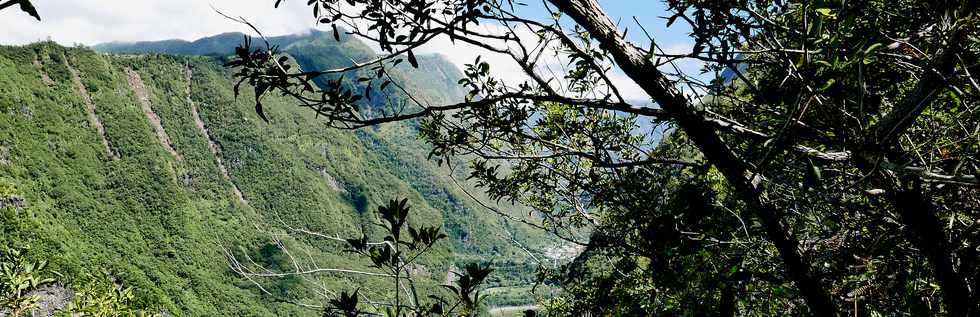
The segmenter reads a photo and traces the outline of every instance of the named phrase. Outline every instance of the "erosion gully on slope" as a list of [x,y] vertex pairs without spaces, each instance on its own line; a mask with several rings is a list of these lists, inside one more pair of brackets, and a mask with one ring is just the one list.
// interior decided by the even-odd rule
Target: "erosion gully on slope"
[[127,74],[127,78],[129,85],[139,100],[143,111],[146,116],[155,130],[161,143],[167,151],[179,161],[182,161],[182,157],[176,151],[172,144],[169,136],[162,125],[160,117],[153,110],[150,98],[147,92],[144,84],[139,74],[133,70],[127,67],[125,70]]
[[191,108],[192,116],[195,123],[200,132],[204,135],[209,145],[211,151],[216,160],[218,167],[222,174],[224,179],[230,183],[232,191],[241,203],[248,204],[237,184],[233,182],[226,168],[220,155],[220,149],[210,136],[209,132],[200,116],[196,105],[191,98],[191,90],[193,71],[190,65],[185,65],[185,76],[187,101]]
[[53,86],[57,84],[50,78],[50,76],[43,70],[43,66],[40,62],[35,55],[35,59],[33,60],[33,64],[37,69],[40,73],[42,80],[45,84],[49,86]]
[[[65,65],[71,74],[73,83],[75,84],[82,98],[90,124],[96,129],[103,145],[105,146],[108,157],[114,160],[118,158],[116,154],[112,149],[104,126],[101,120],[96,113],[96,108],[92,98],[87,89],[82,82],[78,71],[68,63],[66,58]],[[35,60],[42,74],[42,78],[47,78],[47,80],[51,80],[40,66],[40,62]]]

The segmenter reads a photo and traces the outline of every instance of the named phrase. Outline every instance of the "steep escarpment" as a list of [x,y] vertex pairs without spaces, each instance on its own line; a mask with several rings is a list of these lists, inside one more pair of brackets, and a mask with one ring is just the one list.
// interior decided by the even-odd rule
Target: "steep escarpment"
[[481,215],[435,165],[425,159],[425,151],[414,138],[410,126],[396,126],[352,132],[325,129],[315,116],[274,95],[267,100],[269,124],[256,117],[247,88],[238,99],[232,90],[234,80],[220,62],[210,57],[179,57],[163,55],[115,55],[42,43],[23,47],[0,47],[0,130],[0,185],[15,189],[28,204],[0,207],[1,244],[30,245],[39,256],[48,258],[67,284],[84,271],[105,270],[136,291],[141,301],[176,315],[315,315],[319,313],[286,302],[322,304],[321,289],[349,290],[353,284],[368,288],[383,284],[376,278],[332,273],[324,276],[262,280],[264,291],[230,272],[225,251],[252,259],[271,269],[289,272],[297,265],[276,246],[283,245],[303,253],[302,267],[365,269],[368,263],[351,259],[337,242],[289,231],[298,228],[331,236],[350,237],[370,229],[364,212],[391,198],[408,198],[421,221],[446,228],[456,239],[439,245],[420,265],[432,275],[430,285],[438,284],[449,268],[461,259],[522,258],[521,253],[511,248],[500,232],[510,232],[506,224]]
[[[77,71],[66,63],[65,66],[71,74],[72,81],[75,86],[77,86],[78,91],[81,96],[84,103],[87,117],[92,127],[96,129],[101,142],[106,147],[106,152],[111,158],[115,158],[116,154],[112,150],[110,143],[106,135],[105,128],[101,120],[96,113],[96,107],[87,89],[81,81]],[[54,81],[44,72],[40,63],[36,59],[35,62],[41,72],[43,81],[50,86],[55,85]]]
[[193,120],[197,128],[207,140],[208,146],[215,158],[218,167],[221,172],[223,178],[230,183],[232,193],[242,204],[247,204],[243,194],[237,185],[233,182],[229,173],[222,160],[220,153],[220,149],[211,136],[206,126],[199,113],[197,106],[191,98],[191,84],[193,75],[193,71],[189,63],[185,70],[185,75],[184,79],[186,83],[187,102],[190,107]]
[[180,154],[176,152],[170,139],[169,135],[163,127],[160,118],[153,109],[152,104],[146,90],[146,88],[139,74],[131,69],[126,68],[127,80],[130,87],[137,98],[143,112],[150,124],[154,129],[162,147],[178,160],[182,160]]
[[[461,188],[448,174],[450,170],[427,159],[427,145],[416,137],[416,126],[412,122],[391,124],[345,134],[357,137],[359,142],[385,162],[383,168],[405,181],[425,199],[428,204],[442,212],[446,227],[458,250],[465,250],[464,255],[484,262],[502,250],[506,253],[519,250],[511,242],[511,233],[533,242],[540,242],[541,234],[519,224],[508,223],[492,215],[462,191],[476,193],[478,198],[487,199],[464,181]],[[337,40],[331,33],[312,30],[305,34],[280,36],[267,38],[270,44],[277,47],[303,69],[336,69],[350,66],[352,62],[373,60],[377,56],[367,45],[342,32]],[[415,99],[428,104],[456,103],[466,94],[457,82],[464,75],[442,55],[418,55],[419,69],[404,63],[389,71],[392,80],[399,82]],[[240,33],[226,33],[193,41],[173,40],[152,42],[110,43],[95,46],[96,50],[115,53],[162,53],[186,56],[206,55],[221,59],[232,53],[235,46],[241,44],[245,35]],[[343,178],[324,170],[324,166],[306,162],[309,168],[320,171],[326,184],[337,189],[343,188],[355,203],[368,194],[364,188],[377,188],[372,184]],[[376,95],[366,107],[366,111],[391,111],[408,98],[399,92],[386,96]],[[302,142],[318,142],[304,139],[311,137],[319,138],[324,128],[315,126],[312,130],[297,126],[295,131],[303,131],[291,137]],[[362,85],[353,84],[356,78],[374,76],[365,72],[343,76],[351,89],[363,89]],[[464,162],[455,162],[458,180],[466,179],[466,167]],[[471,232],[487,232],[477,238],[470,237]],[[313,81],[322,84],[329,78],[322,77]],[[255,40],[252,44],[264,47],[261,41]]]

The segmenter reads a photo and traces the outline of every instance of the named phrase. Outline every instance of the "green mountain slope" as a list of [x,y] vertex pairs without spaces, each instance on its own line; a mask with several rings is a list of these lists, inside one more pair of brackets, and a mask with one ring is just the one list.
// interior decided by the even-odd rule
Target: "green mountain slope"
[[[509,234],[534,242],[541,242],[542,235],[529,232],[528,228],[521,225],[510,227],[488,213],[457,189],[457,185],[445,175],[449,171],[427,160],[427,145],[416,139],[414,123],[393,123],[375,129],[355,131],[360,140],[391,163],[390,170],[422,192],[428,203],[448,214],[446,226],[456,239],[458,249],[471,251],[466,255],[491,256],[500,250],[514,249]],[[331,33],[311,29],[307,34],[269,37],[268,42],[290,56],[304,69],[315,70],[349,67],[355,61],[363,62],[374,58],[375,54],[367,45],[341,31],[338,41]],[[390,71],[391,77],[420,99],[434,104],[456,102],[466,94],[456,82],[464,76],[451,62],[439,55],[418,55],[420,68],[416,69],[404,63]],[[206,55],[221,60],[243,41],[245,35],[238,33],[225,33],[192,41],[174,40],[150,42],[112,43],[96,45],[93,49],[113,53],[160,53],[180,55]],[[398,102],[406,98],[402,94],[393,91],[393,99],[373,98],[370,108],[395,108],[385,102]],[[359,77],[374,76],[363,73],[345,75],[351,89],[363,89],[362,85],[354,85],[352,81]],[[466,238],[470,232],[493,232],[496,236],[482,237],[478,240]],[[462,167],[457,174],[457,180],[465,180],[465,164],[457,162]],[[479,191],[464,183],[464,188],[484,201]],[[315,136],[322,128],[316,127],[302,134]],[[253,39],[253,45],[264,48],[260,39]],[[317,82],[322,83],[334,77],[322,76]]]
[[[379,286],[380,280],[346,275],[323,275],[311,280],[298,277],[260,281],[270,294],[263,293],[250,282],[231,273],[225,250],[272,268],[293,270],[287,255],[280,252],[272,238],[290,226],[342,237],[356,236],[370,221],[364,212],[391,198],[408,197],[418,218],[430,224],[442,224],[453,237],[422,262],[431,273],[426,285],[441,283],[453,262],[497,259],[524,260],[523,252],[510,243],[511,233],[524,240],[534,236],[525,228],[512,226],[484,212],[454,185],[443,170],[425,158],[426,151],[410,126],[396,125],[352,132],[325,129],[311,113],[275,96],[265,101],[271,123],[262,122],[255,114],[247,88],[237,100],[232,92],[233,80],[216,58],[157,55],[114,55],[44,43],[21,47],[0,47],[0,126],[0,183],[3,195],[26,198],[24,207],[0,206],[0,243],[32,246],[35,255],[50,259],[65,283],[88,271],[106,270],[137,290],[141,302],[178,315],[313,315],[317,312],[282,302],[288,300],[320,305],[315,283],[334,290]],[[294,232],[289,236],[277,235],[285,245],[324,267],[365,269],[366,264],[351,259],[336,242]],[[330,64],[321,59],[310,58],[310,63]],[[400,75],[410,82],[410,70]],[[500,283],[520,283],[518,278]],[[433,93],[431,98],[449,98]]]
[[[266,38],[269,44],[294,57],[301,67],[308,70],[337,68],[349,66],[355,61],[360,62],[368,61],[375,57],[375,53],[364,43],[341,32],[338,40],[330,33],[313,29],[305,34],[279,36]],[[456,81],[464,76],[451,62],[439,55],[418,55],[418,61],[420,66],[417,70],[404,63],[392,72],[393,77],[401,82],[410,91],[418,92],[435,103],[445,102],[462,99],[464,92]],[[235,47],[242,43],[245,34],[232,32],[207,37],[193,41],[173,40],[138,42],[114,42],[99,44],[92,47],[97,51],[120,54],[141,54],[152,53],[193,56],[210,56],[221,57],[233,54]],[[258,48],[264,48],[266,44],[256,37],[252,43]],[[318,78],[319,84],[330,77]],[[349,75],[349,80],[356,77]],[[380,103],[382,99],[374,101]]]

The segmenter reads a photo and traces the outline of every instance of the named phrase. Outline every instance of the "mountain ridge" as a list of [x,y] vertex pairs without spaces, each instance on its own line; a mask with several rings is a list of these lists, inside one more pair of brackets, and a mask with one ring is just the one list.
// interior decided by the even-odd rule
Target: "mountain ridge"
[[[317,298],[310,282],[302,278],[263,281],[266,291],[260,291],[218,261],[230,253],[250,257],[273,269],[290,270],[288,258],[270,239],[272,233],[294,233],[281,238],[283,245],[310,253],[318,265],[361,268],[367,265],[344,256],[340,246],[289,230],[295,228],[349,237],[371,231],[369,210],[390,198],[408,198],[421,221],[441,226],[452,237],[421,262],[430,272],[446,272],[458,262],[524,258],[523,252],[510,245],[510,237],[530,238],[526,230],[481,212],[440,168],[429,160],[411,125],[389,125],[350,133],[326,129],[311,112],[296,107],[287,99],[275,96],[263,101],[269,106],[270,122],[266,124],[255,115],[248,88],[239,99],[232,91],[234,81],[219,57],[100,53],[86,48],[69,48],[47,42],[25,46],[0,46],[0,70],[9,75],[0,80],[0,163],[0,186],[12,188],[30,204],[0,206],[1,243],[30,246],[68,279],[95,270],[108,270],[119,282],[137,289],[140,301],[178,315],[239,315],[316,314],[283,301]],[[339,50],[322,36],[291,53],[306,57],[311,64],[329,66],[341,60],[297,53]],[[324,278],[324,285],[344,290],[346,280],[368,288],[381,282],[367,277]],[[435,99],[450,99],[440,89],[418,84],[415,88]],[[158,130],[165,130],[171,146],[160,141]],[[433,286],[441,282],[441,273],[426,281]],[[449,71],[434,75],[447,81],[454,75]],[[411,82],[413,69],[397,76]],[[355,41],[339,48],[358,47]]]

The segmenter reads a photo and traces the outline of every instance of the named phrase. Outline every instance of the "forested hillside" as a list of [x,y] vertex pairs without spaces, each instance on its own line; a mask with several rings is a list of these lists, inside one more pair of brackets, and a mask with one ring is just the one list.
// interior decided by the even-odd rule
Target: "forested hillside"
[[[313,29],[305,34],[288,35],[266,38],[269,44],[293,56],[303,69],[317,70],[346,67],[351,65],[352,61],[362,62],[376,57],[374,51],[362,42],[345,33],[338,33],[336,39],[329,33]],[[463,75],[455,66],[442,56],[436,55],[421,55],[417,57],[422,68],[414,68],[405,63],[391,74],[412,92],[418,91],[435,103],[462,98],[464,92],[457,82]],[[194,41],[172,40],[141,42],[114,42],[99,44],[92,48],[98,51],[121,54],[135,54],[158,53],[175,55],[227,57],[233,53],[235,47],[242,43],[245,34],[233,32],[203,38]],[[263,39],[255,38],[256,45],[264,46]],[[320,83],[326,81],[329,77],[325,76],[315,79]],[[372,102],[377,106],[387,101],[381,99]]]
[[[544,244],[525,229],[488,214],[454,184],[447,170],[426,159],[427,150],[410,125],[398,124],[351,132],[325,129],[312,114],[279,97],[266,97],[268,124],[254,113],[254,98],[246,88],[236,99],[229,70],[221,66],[220,49],[234,47],[224,43],[171,52],[215,56],[111,55],[84,48],[66,48],[48,42],[21,47],[0,47],[0,157],[0,195],[25,203],[0,205],[0,226],[5,244],[31,247],[31,256],[50,260],[62,283],[72,283],[75,277],[104,270],[135,290],[141,304],[184,316],[317,314],[287,301],[314,304],[323,287],[337,291],[379,282],[374,279],[340,274],[259,280],[267,294],[230,270],[226,252],[280,271],[295,271],[289,254],[283,254],[278,244],[299,252],[303,263],[333,268],[365,268],[367,263],[345,255],[342,244],[298,231],[307,230],[337,237],[354,237],[373,229],[370,210],[390,198],[408,198],[416,219],[441,227],[452,237],[421,261],[428,283],[442,283],[451,265],[475,261],[505,260],[526,272],[525,253],[511,243],[512,239]],[[459,73],[439,57],[419,57],[429,70],[406,70],[392,74],[414,92],[434,98],[458,98],[459,91],[448,89]],[[350,41],[328,43],[319,32],[282,44],[319,55],[296,55],[299,63],[319,67],[343,64],[370,52],[362,44]],[[522,283],[515,275],[507,275],[495,285]],[[416,80],[445,83],[424,86],[412,83]],[[237,34],[220,37],[241,41]]]

